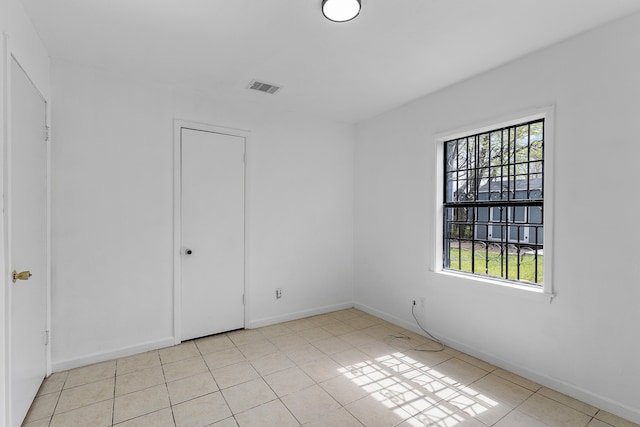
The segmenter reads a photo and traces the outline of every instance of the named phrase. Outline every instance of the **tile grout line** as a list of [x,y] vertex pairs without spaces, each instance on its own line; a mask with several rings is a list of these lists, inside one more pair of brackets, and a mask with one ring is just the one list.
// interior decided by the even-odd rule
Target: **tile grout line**
[[[277,400],[298,423],[301,427],[303,422],[300,422],[286,405],[281,396],[279,396],[269,383],[265,380],[263,375],[259,373],[251,361],[247,359],[248,362],[256,372],[260,375],[260,379],[266,384],[276,397],[277,398],[267,402],[263,403],[253,408],[249,408],[239,413],[240,414],[264,405]],[[268,338],[258,331],[270,344],[277,348]],[[231,340],[239,351],[244,355],[241,350],[233,340]],[[237,424],[239,425],[236,415],[232,413],[232,415]],[[294,364],[296,363],[292,361]]]
[[[220,386],[216,380],[211,369],[204,358],[204,355],[197,344],[197,340],[193,340],[194,344],[196,347],[208,371],[216,385],[220,394],[231,414],[231,416],[237,424],[238,424],[234,414],[226,398],[222,392],[222,390]],[[238,349],[237,348],[236,344],[229,338],[227,333],[224,333],[224,336],[228,339],[234,344],[234,348]],[[174,423],[177,427],[177,423],[174,416]]]
[[113,426],[115,423],[115,411],[116,401],[115,403],[116,397],[116,391],[118,376],[118,368],[119,362],[120,361],[116,360],[116,366],[114,375],[113,394],[112,404],[111,419],[111,425]]
[[65,379],[59,392],[57,400],[52,413],[51,414],[48,425],[50,427],[53,422],[53,418],[56,412],[62,393],[64,390],[64,385],[65,385],[68,378],[68,374],[66,378],[65,376]]
[[167,393],[167,397],[169,402],[169,408],[171,412],[171,416],[173,421],[174,426],[177,425],[175,418],[175,415],[173,410],[173,406],[171,401],[171,397],[169,393],[167,381],[165,372],[164,365],[162,362],[162,360],[159,350],[157,355],[160,362],[160,366],[161,368],[164,381],[165,389]]

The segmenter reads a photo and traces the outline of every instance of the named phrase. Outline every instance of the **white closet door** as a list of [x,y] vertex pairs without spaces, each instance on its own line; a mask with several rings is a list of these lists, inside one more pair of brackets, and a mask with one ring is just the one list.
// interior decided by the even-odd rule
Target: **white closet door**
[[241,137],[197,130],[181,129],[182,215],[181,233],[182,239],[181,263],[182,305],[182,340],[204,336],[244,327],[244,270],[245,254],[244,241],[245,209],[244,203],[245,151],[245,139]]
[[44,135],[46,115],[46,103],[20,66],[12,58],[11,65],[11,120],[9,196],[8,200],[9,222],[9,245],[10,269],[22,274],[14,282],[10,282],[10,333],[9,340],[10,362],[10,426],[20,426],[46,374],[46,315],[47,311],[46,268],[46,161],[47,145]]

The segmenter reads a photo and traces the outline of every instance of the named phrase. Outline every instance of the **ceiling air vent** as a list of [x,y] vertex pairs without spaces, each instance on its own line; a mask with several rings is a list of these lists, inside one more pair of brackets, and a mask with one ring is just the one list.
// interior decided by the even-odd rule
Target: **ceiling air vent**
[[252,80],[249,85],[249,89],[251,89],[270,94],[274,94],[281,89],[281,87],[267,83],[255,80]]

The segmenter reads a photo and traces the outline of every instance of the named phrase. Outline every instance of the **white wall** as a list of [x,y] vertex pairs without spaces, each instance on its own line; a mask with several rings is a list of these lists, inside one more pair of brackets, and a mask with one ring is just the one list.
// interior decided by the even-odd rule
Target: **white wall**
[[[640,422],[640,371],[636,368],[640,358],[639,309],[640,291],[637,270],[640,229],[637,225],[638,138],[637,123],[640,116],[640,16],[636,15],[531,55],[367,121],[358,126],[355,181],[355,299],[362,308],[415,329],[409,309],[411,300],[426,297],[427,307],[419,314],[430,329],[448,343],[622,416]],[[551,302],[523,291],[483,284],[427,271],[434,259],[435,224],[435,135],[553,103],[556,107],[555,159],[554,260],[554,289],[558,296]]]
[[[49,99],[50,88],[49,83],[49,59],[46,50],[35,31],[18,0],[0,0],[0,139],[2,147],[6,146],[7,130],[6,125],[9,105],[5,86],[8,82],[2,63],[13,55],[21,65],[45,98]],[[0,297],[0,426],[4,426],[7,422],[8,411],[6,409],[7,385],[8,321],[8,312],[9,270],[6,265],[6,251],[4,203],[0,215],[1,222],[0,231],[0,269],[2,273]],[[5,162],[4,149],[0,149],[0,188],[4,190],[4,166]],[[6,47],[2,40],[6,36]]]
[[[54,143],[52,148],[53,200],[52,359],[57,370],[172,343],[173,119],[181,119],[251,131],[248,149],[248,213],[249,247],[248,308],[252,327],[352,305],[353,261],[353,184],[354,126],[312,120],[292,113],[270,112],[268,107],[242,105],[205,95],[182,92],[55,60],[52,69]],[[275,288],[283,288],[283,299],[275,300]]]

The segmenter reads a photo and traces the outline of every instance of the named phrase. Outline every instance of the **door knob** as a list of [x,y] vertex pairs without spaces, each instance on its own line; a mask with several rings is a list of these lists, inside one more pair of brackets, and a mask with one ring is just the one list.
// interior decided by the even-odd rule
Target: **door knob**
[[191,255],[193,254],[193,250],[189,248],[186,248],[184,251],[185,255]]
[[32,275],[29,271],[25,271],[18,273],[14,270],[12,273],[12,282],[14,283],[18,280],[29,280],[29,279]]

